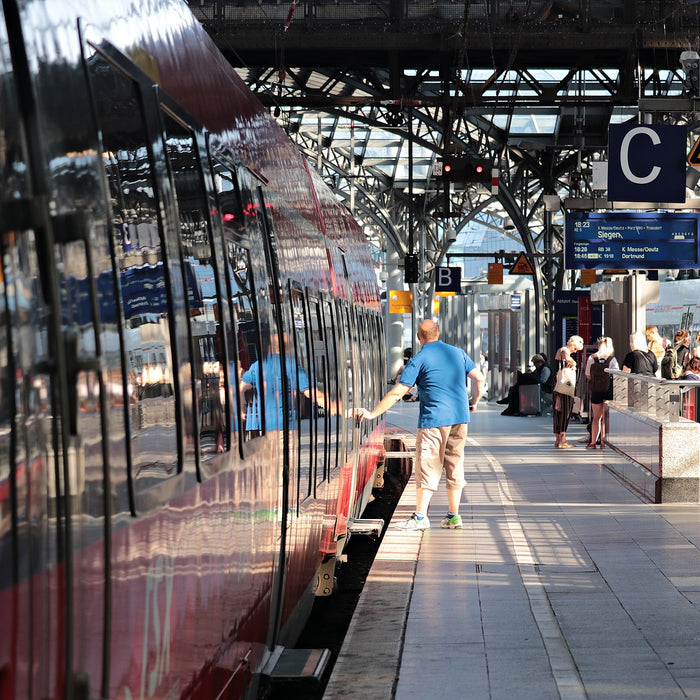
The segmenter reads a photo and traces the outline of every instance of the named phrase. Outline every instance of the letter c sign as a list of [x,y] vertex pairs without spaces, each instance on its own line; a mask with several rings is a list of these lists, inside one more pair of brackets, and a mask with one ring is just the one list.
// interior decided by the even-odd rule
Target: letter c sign
[[684,202],[687,138],[687,128],[683,126],[626,124],[609,126],[608,199],[612,201],[655,202]]

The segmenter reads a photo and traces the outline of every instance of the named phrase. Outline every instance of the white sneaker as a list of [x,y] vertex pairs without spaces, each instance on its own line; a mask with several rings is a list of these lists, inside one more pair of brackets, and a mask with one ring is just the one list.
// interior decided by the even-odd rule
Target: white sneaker
[[398,522],[394,528],[407,531],[417,531],[430,529],[430,522],[427,516],[423,517],[421,520],[417,519],[414,512],[411,517],[404,521]]

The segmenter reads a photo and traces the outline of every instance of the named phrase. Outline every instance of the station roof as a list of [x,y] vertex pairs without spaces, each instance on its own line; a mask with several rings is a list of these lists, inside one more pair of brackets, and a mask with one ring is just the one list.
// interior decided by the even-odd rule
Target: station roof
[[[570,195],[572,171],[580,174],[580,193],[591,191],[591,162],[606,159],[608,124],[643,118],[695,127],[694,100],[699,87],[680,65],[681,51],[699,48],[700,1],[566,0],[377,0],[314,0],[306,3],[239,0],[235,2],[193,2],[189,5],[227,57],[343,200],[358,217],[379,252],[389,241],[401,254],[416,249],[422,236],[426,270],[442,262],[446,254],[469,250],[524,250],[539,260],[548,277],[560,275],[562,242],[561,212],[544,206],[543,194]],[[480,156],[499,170],[499,193],[481,185],[452,186],[447,192],[434,176],[436,160],[451,152]],[[486,263],[477,259],[474,267],[480,276]]]

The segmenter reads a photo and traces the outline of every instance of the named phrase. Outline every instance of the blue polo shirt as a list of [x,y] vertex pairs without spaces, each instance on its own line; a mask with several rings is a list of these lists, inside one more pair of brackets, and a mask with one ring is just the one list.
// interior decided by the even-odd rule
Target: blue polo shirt
[[423,345],[421,350],[406,365],[399,380],[401,384],[410,386],[417,385],[420,399],[419,428],[439,427],[469,422],[470,417],[467,384],[467,376],[476,366],[472,359],[461,349],[438,340]]

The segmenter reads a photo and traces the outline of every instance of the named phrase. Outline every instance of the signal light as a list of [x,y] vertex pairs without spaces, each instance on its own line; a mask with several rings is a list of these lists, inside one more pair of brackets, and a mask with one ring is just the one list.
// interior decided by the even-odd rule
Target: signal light
[[438,163],[434,173],[439,181],[448,182],[475,183],[491,184],[491,174],[492,164],[485,160],[469,156],[460,155],[458,156],[444,156]]
[[408,284],[417,283],[419,280],[418,259],[418,255],[414,253],[409,253],[404,256],[404,282]]

